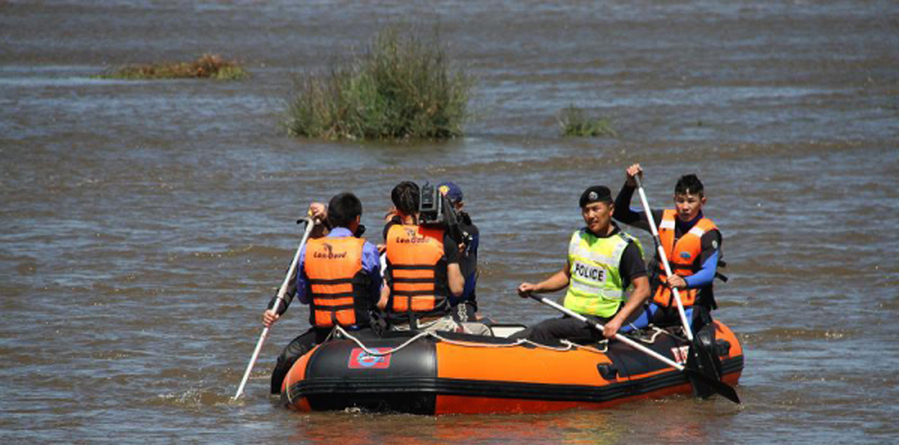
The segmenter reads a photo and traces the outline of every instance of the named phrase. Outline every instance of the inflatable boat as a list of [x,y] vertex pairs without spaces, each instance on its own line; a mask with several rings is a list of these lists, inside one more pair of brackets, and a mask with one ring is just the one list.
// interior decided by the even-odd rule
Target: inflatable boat
[[[423,414],[536,413],[579,408],[599,409],[631,400],[691,392],[694,388],[687,374],[619,341],[580,345],[565,342],[550,346],[502,337],[502,327],[495,326],[496,337],[441,332],[435,333],[389,333],[383,337],[362,337],[341,331],[296,361],[282,384],[281,402],[289,408],[303,412],[360,408],[365,411]],[[720,321],[705,327],[710,355],[717,355],[716,377],[725,384],[736,385],[743,368],[743,350],[733,332]],[[631,335],[631,339],[678,364],[687,363],[689,343],[678,334],[677,328],[666,330],[656,328]]]

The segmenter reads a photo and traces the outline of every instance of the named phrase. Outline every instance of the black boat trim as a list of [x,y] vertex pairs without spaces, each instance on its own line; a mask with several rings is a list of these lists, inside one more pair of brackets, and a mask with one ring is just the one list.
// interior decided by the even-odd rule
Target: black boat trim
[[[489,381],[419,377],[380,377],[371,379],[317,378],[313,381],[303,381],[292,384],[288,389],[289,397],[285,401],[307,397],[326,396],[333,401],[345,397],[346,406],[353,406],[356,395],[369,397],[376,394],[393,395],[424,393],[445,396],[459,396],[501,399],[518,399],[547,401],[599,403],[648,394],[667,388],[691,383],[683,372],[669,368],[668,372],[631,381],[626,380],[601,386],[572,385]],[[724,376],[739,372],[743,369],[744,361],[743,356],[722,360],[722,372]]]

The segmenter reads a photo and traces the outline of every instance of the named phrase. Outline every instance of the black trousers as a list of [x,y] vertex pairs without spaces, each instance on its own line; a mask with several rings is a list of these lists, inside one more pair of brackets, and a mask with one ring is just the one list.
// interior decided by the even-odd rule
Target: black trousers
[[[564,316],[565,317],[545,320],[531,327],[517,333],[510,337],[514,339],[525,338],[537,343],[549,345],[558,345],[560,339],[566,339],[572,342],[582,344],[593,343],[603,339],[602,333],[594,327],[572,317]],[[605,323],[609,319],[598,317],[589,317],[600,323]]]
[[[605,338],[601,332],[593,326],[572,317],[566,315],[560,318],[545,320],[510,337],[514,339],[525,338],[534,342],[547,345],[559,345],[559,340],[563,339],[580,344],[594,343]],[[605,325],[614,316],[606,318],[595,316],[585,316],[591,321]],[[623,325],[633,322],[642,314],[639,310],[630,315]]]

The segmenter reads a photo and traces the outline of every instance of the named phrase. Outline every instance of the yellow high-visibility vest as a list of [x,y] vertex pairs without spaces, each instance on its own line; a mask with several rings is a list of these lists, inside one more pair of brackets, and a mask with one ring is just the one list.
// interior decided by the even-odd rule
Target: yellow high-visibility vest
[[623,285],[619,269],[620,260],[630,241],[636,243],[642,255],[642,247],[639,240],[622,231],[612,236],[604,238],[597,237],[585,229],[580,229],[573,234],[569,244],[568,258],[571,276],[564,302],[565,307],[581,314],[608,318],[615,314],[626,297],[626,290]]

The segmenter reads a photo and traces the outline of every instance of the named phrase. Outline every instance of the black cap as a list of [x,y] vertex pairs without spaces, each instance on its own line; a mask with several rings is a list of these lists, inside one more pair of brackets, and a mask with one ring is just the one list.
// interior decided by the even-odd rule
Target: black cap
[[612,203],[611,191],[608,187],[600,185],[595,185],[586,189],[581,195],[579,203],[581,208],[595,202],[601,202]]

